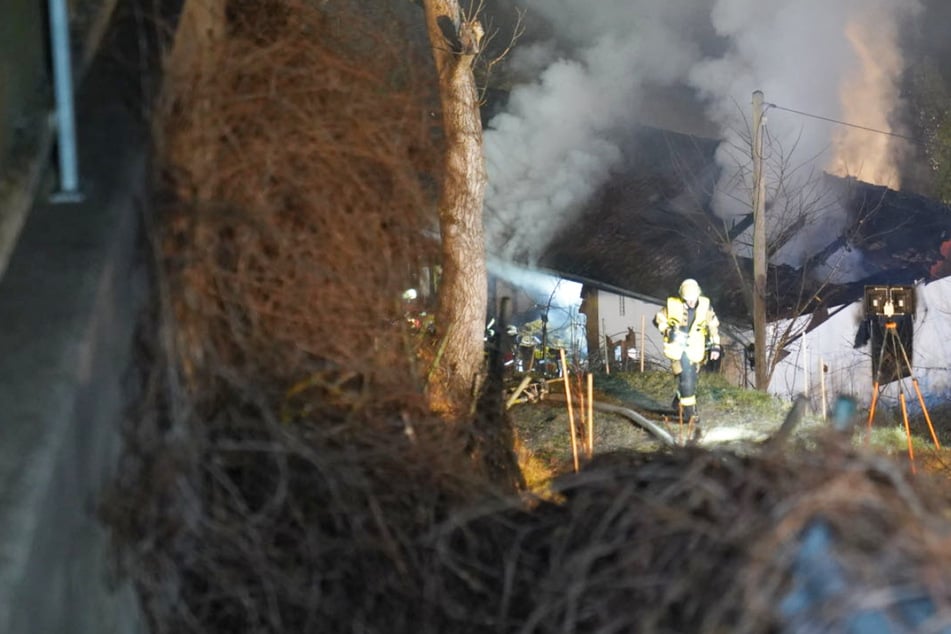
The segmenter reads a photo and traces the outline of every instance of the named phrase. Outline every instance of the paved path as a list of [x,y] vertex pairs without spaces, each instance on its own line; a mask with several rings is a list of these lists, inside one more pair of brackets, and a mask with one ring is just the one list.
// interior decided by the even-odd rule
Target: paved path
[[47,199],[56,179],[46,172],[0,284],[0,633],[126,634],[142,631],[136,595],[112,570],[108,535],[95,514],[103,491],[115,473],[121,446],[120,426],[130,395],[127,379],[132,360],[133,328],[145,297],[145,277],[137,242],[142,205],[146,203],[146,129],[129,89],[138,85],[109,53],[92,63],[77,96],[81,188],[85,198],[80,204],[52,204]]

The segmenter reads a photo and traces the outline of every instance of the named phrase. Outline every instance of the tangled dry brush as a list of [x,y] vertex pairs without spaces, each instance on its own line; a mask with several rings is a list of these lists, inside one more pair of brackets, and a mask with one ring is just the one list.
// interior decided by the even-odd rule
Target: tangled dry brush
[[694,632],[845,631],[852,618],[881,619],[889,606],[907,624],[946,617],[951,600],[946,574],[951,558],[945,494],[889,463],[857,454],[837,438],[807,451],[764,451],[747,456],[682,449],[654,456],[601,455],[580,473],[558,483],[554,500],[539,500],[501,485],[472,454],[482,425],[447,427],[422,407],[420,343],[404,329],[400,294],[433,259],[428,234],[440,171],[438,121],[430,59],[412,32],[422,33],[421,15],[412,3],[394,3],[394,12],[349,10],[362,4],[232,0],[225,34],[189,65],[170,68],[158,120],[161,175],[153,232],[157,297],[143,357],[148,366],[141,408],[131,422],[123,472],[104,511],[142,597],[153,632]]

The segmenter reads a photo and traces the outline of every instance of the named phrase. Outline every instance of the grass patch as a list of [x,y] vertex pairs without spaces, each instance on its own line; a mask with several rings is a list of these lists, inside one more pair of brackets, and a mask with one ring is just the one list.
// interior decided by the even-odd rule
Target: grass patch
[[647,372],[615,372],[611,374],[594,374],[594,388],[610,399],[615,399],[620,402],[642,402],[650,406],[657,407],[669,406],[673,394],[676,389],[676,382],[671,373],[658,371]]
[[[855,437],[857,443],[863,443],[867,441],[870,447],[888,455],[903,454],[908,452],[908,437],[902,424],[896,424],[887,426],[873,426],[869,433],[863,432],[857,433]],[[930,450],[935,448],[931,440],[912,434],[911,441],[913,451],[918,452]]]
[[[790,405],[781,399],[767,393],[731,384],[723,374],[701,373],[697,393],[699,406],[705,415],[720,415],[742,411],[746,416],[773,419],[784,414]],[[616,372],[609,375],[595,374],[594,383],[596,390],[605,395],[607,400],[637,405],[652,409],[671,407],[671,401],[677,389],[677,380],[670,371],[651,371],[647,372]]]
[[558,474],[566,471],[565,467],[560,464],[561,460],[554,452],[542,450],[531,450],[517,438],[516,443],[516,452],[519,466],[526,484],[528,491],[544,499],[551,499],[555,496],[551,488],[552,481]]
[[[869,433],[861,432],[857,433],[854,441],[857,445],[867,442],[871,450],[897,460],[908,460],[908,436],[902,422],[888,426],[880,425],[874,426]],[[917,470],[929,473],[936,476],[951,478],[951,448],[942,444],[941,448],[936,447],[928,432],[921,434],[912,430],[911,437],[911,445]]]

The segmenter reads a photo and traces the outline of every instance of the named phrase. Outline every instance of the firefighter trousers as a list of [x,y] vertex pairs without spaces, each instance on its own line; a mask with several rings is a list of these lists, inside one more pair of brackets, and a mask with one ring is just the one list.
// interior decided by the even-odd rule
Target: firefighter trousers
[[688,420],[695,415],[696,407],[696,393],[698,381],[699,368],[700,364],[691,363],[685,351],[679,361],[673,361],[672,366],[673,371],[678,380],[678,387],[676,400],[684,409],[683,415],[686,420]]

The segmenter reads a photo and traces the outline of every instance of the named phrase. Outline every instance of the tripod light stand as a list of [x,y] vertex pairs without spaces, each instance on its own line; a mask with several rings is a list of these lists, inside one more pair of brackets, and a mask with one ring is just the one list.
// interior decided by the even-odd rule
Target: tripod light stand
[[907,326],[910,337],[914,312],[914,296],[912,287],[866,287],[866,317],[881,327],[881,341],[876,361],[874,355],[875,344],[873,347],[873,391],[867,426],[870,433],[879,398],[888,383],[896,382],[912,472],[916,472],[913,447],[908,415],[906,393],[907,385],[902,382],[903,378],[910,377],[911,383],[920,405],[936,448],[941,448],[916,377],[913,372],[910,355],[899,331],[902,321]]

